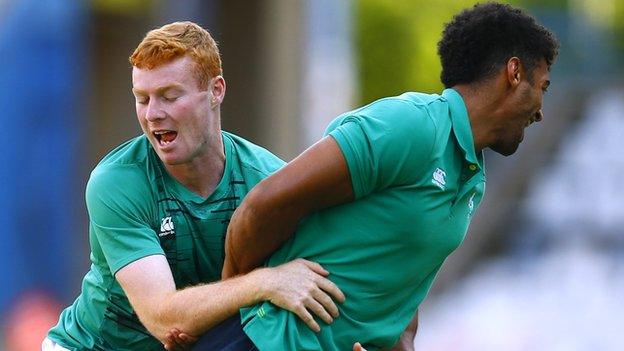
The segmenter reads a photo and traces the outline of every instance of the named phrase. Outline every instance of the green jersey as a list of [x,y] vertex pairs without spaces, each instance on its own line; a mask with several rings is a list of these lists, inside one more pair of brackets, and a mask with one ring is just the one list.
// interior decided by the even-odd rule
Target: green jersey
[[223,177],[213,193],[206,199],[190,191],[171,177],[145,137],[141,136],[127,142],[109,153],[92,172],[86,191],[86,199],[90,222],[91,268],[83,280],[81,294],[73,304],[62,312],[58,324],[49,332],[48,337],[62,346],[72,350],[165,350],[159,341],[149,334],[137,317],[121,287],[114,277],[117,271],[134,261],[150,255],[165,255],[171,268],[177,288],[220,280],[224,258],[224,237],[231,214],[252,187],[285,163],[267,151],[236,136],[222,132],[226,158]]
[[417,307],[425,297],[444,260],[463,240],[471,218],[482,198],[485,182],[482,153],[476,153],[466,107],[460,95],[452,89],[446,89],[441,96],[416,93],[406,93],[397,97],[386,98],[340,116],[330,124],[326,133],[336,140],[346,159],[355,195],[355,201],[316,213],[305,219],[294,236],[270,258],[269,265],[274,266],[301,257],[317,262],[330,272],[329,278],[347,295],[344,304],[339,304],[340,315],[330,326],[319,321],[322,331],[315,333],[293,314],[266,302],[241,310],[244,330],[260,350],[350,350],[354,342],[359,341],[370,351],[393,346],[411,319]]

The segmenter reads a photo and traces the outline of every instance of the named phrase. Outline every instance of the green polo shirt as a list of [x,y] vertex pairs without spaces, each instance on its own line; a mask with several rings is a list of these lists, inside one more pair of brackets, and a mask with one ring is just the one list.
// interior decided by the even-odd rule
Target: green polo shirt
[[273,266],[301,257],[317,262],[330,272],[330,279],[338,285],[346,295],[346,302],[339,305],[340,315],[330,326],[317,319],[322,329],[320,333],[314,333],[295,315],[266,302],[241,310],[244,330],[260,350],[350,350],[354,342],[359,341],[370,351],[393,346],[411,319],[418,306],[426,296],[439,269],[448,255],[459,246],[465,236],[470,221],[483,196],[485,181],[482,153],[476,153],[466,107],[461,97],[455,90],[447,89],[442,95],[413,93],[382,99],[340,116],[331,123],[326,133],[336,140],[346,158],[355,194],[355,201],[311,215],[302,223],[295,236],[271,257],[268,264]]
[[171,269],[177,288],[220,280],[224,258],[224,241],[227,225],[234,210],[252,187],[284,164],[281,160],[267,151],[237,136],[222,132],[226,160],[223,176],[213,193],[205,199],[188,190],[169,175],[145,136],[141,136],[125,143],[109,153],[92,172],[86,189],[86,200],[89,213],[89,238],[91,249],[91,266],[84,278],[80,294],[73,304],[63,311],[56,326],[50,330],[48,337],[69,350],[164,350],[163,345],[149,333],[141,323],[114,275],[123,267],[143,257],[151,255],[165,255]]

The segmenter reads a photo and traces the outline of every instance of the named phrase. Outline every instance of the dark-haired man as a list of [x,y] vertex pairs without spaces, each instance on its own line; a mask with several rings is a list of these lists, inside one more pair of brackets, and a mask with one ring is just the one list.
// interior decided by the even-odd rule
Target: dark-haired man
[[558,43],[553,34],[520,9],[497,3],[488,3],[475,6],[458,14],[446,26],[438,46],[442,64],[442,81],[447,89],[440,95],[409,92],[396,97],[385,98],[339,116],[329,126],[324,138],[276,173],[259,183],[248,195],[234,214],[228,230],[224,271],[226,277],[251,270],[269,256],[268,265],[274,266],[297,257],[303,257],[319,262],[332,273],[330,277],[345,293],[348,300],[339,306],[340,316],[331,324],[321,323],[321,332],[314,333],[292,314],[267,302],[242,310],[243,330],[259,350],[346,350],[358,339],[369,351],[393,347],[423,300],[444,260],[462,242],[470,221],[482,198],[485,182],[482,149],[489,148],[504,155],[512,155],[522,140],[525,126],[541,119],[542,96],[550,84],[549,69],[557,55]]

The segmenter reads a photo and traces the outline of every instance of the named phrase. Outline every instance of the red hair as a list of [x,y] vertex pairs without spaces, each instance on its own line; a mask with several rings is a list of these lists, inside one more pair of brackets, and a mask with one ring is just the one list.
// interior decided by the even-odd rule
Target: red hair
[[134,66],[141,69],[152,69],[186,55],[190,56],[196,62],[196,72],[200,89],[206,89],[210,79],[218,75],[222,75],[221,59],[217,45],[209,32],[193,22],[186,21],[168,24],[156,29],[149,31],[130,57],[129,61]]

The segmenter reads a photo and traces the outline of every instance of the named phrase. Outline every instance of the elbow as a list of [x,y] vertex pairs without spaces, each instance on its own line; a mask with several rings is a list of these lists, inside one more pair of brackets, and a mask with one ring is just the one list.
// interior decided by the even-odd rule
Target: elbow
[[263,198],[263,192],[261,188],[262,182],[249,192],[242,203],[240,205],[234,212],[231,218],[230,224],[228,225],[227,240],[237,245],[251,238],[254,230],[253,229],[258,227],[261,223],[262,218],[267,214],[263,213],[266,208]]
[[164,344],[166,340],[166,335],[169,330],[164,323],[160,323],[155,317],[151,317],[143,316],[139,315],[140,321],[150,334]]
[[173,295],[169,295],[151,303],[150,304],[150,310],[142,313],[137,312],[140,320],[147,330],[157,339],[164,344],[167,338],[168,333],[175,329],[189,333],[191,333],[189,326],[185,325],[183,320],[177,320],[178,313],[172,309],[170,304],[167,302],[173,300]]

